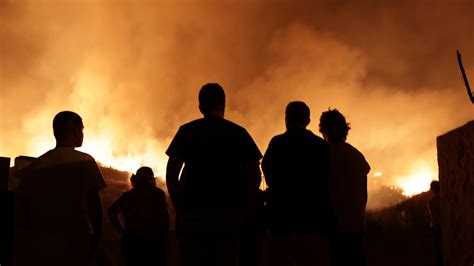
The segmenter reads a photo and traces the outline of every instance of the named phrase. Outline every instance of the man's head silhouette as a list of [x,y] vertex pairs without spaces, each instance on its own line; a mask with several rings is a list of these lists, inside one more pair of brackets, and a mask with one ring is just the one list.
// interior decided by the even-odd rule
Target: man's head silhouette
[[430,183],[430,191],[431,191],[435,194],[439,194],[440,192],[440,182],[435,180]]
[[144,167],[140,167],[137,171],[136,174],[132,175],[131,180],[132,185],[135,187],[142,187],[155,186],[155,179],[153,171],[150,167],[148,167],[142,166]]
[[83,127],[82,118],[76,113],[69,111],[62,111],[55,116],[53,120],[53,130],[56,141],[56,147],[71,147],[73,148],[82,146],[83,140]]
[[310,122],[310,110],[308,106],[303,102],[299,101],[295,101],[289,103],[286,108],[285,115],[285,120],[287,129],[293,129],[298,128],[303,129],[307,127],[307,126]]
[[199,93],[199,108],[201,112],[205,117],[212,116],[223,117],[225,109],[225,94],[223,88],[219,84],[215,83],[209,83],[202,86],[202,87]]

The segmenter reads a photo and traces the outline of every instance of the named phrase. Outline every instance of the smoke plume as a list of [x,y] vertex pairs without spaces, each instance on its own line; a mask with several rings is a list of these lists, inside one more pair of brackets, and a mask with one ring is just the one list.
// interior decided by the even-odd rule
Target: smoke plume
[[310,106],[312,114],[311,130],[317,134],[319,115],[329,108],[336,108],[345,114],[352,128],[347,139],[365,155],[372,168],[369,180],[371,191],[382,185],[403,187],[404,191],[426,189],[431,179],[437,179],[436,136],[474,119],[474,111],[465,92],[456,59],[456,49],[462,50],[467,75],[474,81],[474,46],[473,1],[327,1],[138,1],[102,0],[92,1],[26,0],[22,1],[0,0],[0,88],[1,98],[0,131],[0,155],[14,157],[21,154],[37,156],[54,146],[51,124],[54,115],[61,110],[74,110],[82,116],[85,124],[84,149],[101,162],[133,173],[139,165],[151,165],[159,176],[163,176],[167,158],[164,153],[179,125],[201,116],[197,107],[197,92],[205,82],[219,82],[227,92],[226,117],[246,127],[264,153],[271,136],[284,132],[284,108],[289,101],[302,100]]

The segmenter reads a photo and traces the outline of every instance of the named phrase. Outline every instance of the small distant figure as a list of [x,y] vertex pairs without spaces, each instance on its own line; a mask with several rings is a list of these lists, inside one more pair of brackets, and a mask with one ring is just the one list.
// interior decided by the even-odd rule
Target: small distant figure
[[217,265],[237,266],[240,253],[240,247],[243,227],[247,224],[247,218],[252,215],[257,205],[258,190],[261,180],[259,162],[262,156],[257,146],[249,134],[243,127],[224,119],[225,107],[225,94],[223,89],[218,83],[210,83],[203,86],[199,93],[199,108],[204,117],[193,121],[181,126],[172,141],[166,153],[169,157],[166,178],[168,189],[176,211],[177,233],[179,242],[181,262],[183,266],[194,265],[210,266]]
[[303,102],[296,101],[288,104],[285,112],[286,132],[272,138],[263,158],[262,167],[268,187],[268,200],[267,204],[268,212],[269,240],[269,265],[329,265],[329,246],[328,235],[332,221],[332,211],[330,207],[328,185],[329,159],[329,148],[327,142],[306,128],[310,122],[310,108]]
[[94,261],[96,252],[102,233],[102,221],[103,209],[99,191],[106,186],[100,170],[93,157],[88,154],[74,150],[83,144],[83,123],[81,118],[78,114],[68,111],[62,111],[55,116],[53,122],[53,129],[56,142],[56,147],[37,158],[28,166],[16,174],[23,178],[17,189],[16,194],[14,256],[14,265],[19,266],[43,265],[56,266],[84,266]]
[[124,193],[110,205],[107,211],[109,219],[115,230],[122,234],[122,248],[125,260],[127,266],[142,265],[147,265],[162,266],[166,265],[166,257],[169,238],[169,218],[165,192],[156,186],[154,174],[151,168],[147,167],[142,167],[137,170],[136,174],[131,176],[132,189]]
[[435,246],[435,250],[436,266],[442,266],[444,263],[442,248],[442,238],[441,217],[440,194],[440,181],[432,181],[430,185],[430,190],[433,194],[432,198],[428,201],[428,209],[430,216],[430,226],[432,230],[434,241]]
[[367,175],[370,171],[370,167],[361,152],[351,145],[346,142],[347,137],[350,127],[345,118],[338,110],[334,109],[322,113],[320,120],[319,128],[325,139],[329,142],[330,162],[329,189],[336,222],[336,232],[331,235],[331,265],[366,265],[366,254],[364,242],[364,237],[366,229],[366,225],[365,212],[367,200]]

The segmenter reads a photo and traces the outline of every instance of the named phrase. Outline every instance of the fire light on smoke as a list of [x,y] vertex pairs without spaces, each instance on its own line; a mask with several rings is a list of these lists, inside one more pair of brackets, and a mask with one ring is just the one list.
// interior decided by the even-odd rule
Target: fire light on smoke
[[375,171],[373,175],[375,177],[379,177],[383,175],[384,174],[380,171]]
[[[79,113],[83,119],[84,127],[84,143],[78,150],[88,153],[94,157],[99,164],[122,171],[135,172],[140,166],[148,166],[152,168],[156,176],[164,180],[167,158],[163,151],[163,146],[157,139],[153,137],[147,121],[139,121],[121,120],[121,115],[109,110],[111,105],[118,106],[122,103],[111,100],[116,91],[110,89],[111,83],[106,79],[94,73],[91,66],[86,66],[78,74],[71,93],[65,101],[65,110],[71,110]],[[52,132],[51,125],[52,118],[58,111],[62,111],[61,107],[50,106],[39,112],[33,114],[25,123],[25,129],[33,135],[31,139],[27,140],[28,144],[27,155],[37,156],[54,147],[55,143]],[[133,109],[128,112],[133,113]]]
[[397,186],[401,188],[403,192],[403,195],[408,196],[412,196],[428,190],[431,182],[437,175],[437,172],[434,167],[425,162],[420,162],[413,167],[409,174],[398,178],[398,182]]
[[79,150],[86,152],[92,155],[102,164],[122,171],[135,172],[140,166],[148,166],[152,167],[156,176],[163,178],[165,173],[166,159],[159,154],[160,150],[156,148],[160,147],[157,142],[153,140],[145,140],[144,142],[145,148],[141,151],[137,151],[129,153],[123,153],[115,152],[114,145],[108,138],[100,137],[95,138],[91,135],[91,139],[82,147]]
[[[201,116],[197,104],[197,91],[205,82],[219,82],[226,90],[228,101],[226,117],[248,129],[263,154],[271,137],[284,131],[284,109],[289,101],[303,100],[311,107],[312,121],[309,128],[317,134],[318,116],[329,107],[338,109],[346,116],[352,127],[348,141],[362,152],[374,171],[368,178],[373,187],[400,187],[406,196],[427,190],[432,179],[436,177],[436,137],[472,119],[472,107],[465,97],[455,58],[456,49],[463,50],[466,62],[473,62],[472,35],[464,33],[472,31],[472,1],[459,1],[454,5],[438,0],[427,9],[422,2],[413,3],[402,1],[394,7],[390,5],[335,3],[331,1],[245,1],[222,1],[215,5],[206,1],[130,1],[10,1],[0,4],[0,109],[0,155],[11,157],[21,155],[38,156],[55,146],[50,123],[56,113],[63,110],[75,111],[81,115],[85,124],[83,146],[79,150],[89,153],[100,163],[122,170],[133,172],[143,165],[152,166],[157,176],[164,177],[167,159],[165,151],[180,125]],[[466,64],[467,74],[472,73],[472,65]],[[451,19],[439,21],[440,14]]]

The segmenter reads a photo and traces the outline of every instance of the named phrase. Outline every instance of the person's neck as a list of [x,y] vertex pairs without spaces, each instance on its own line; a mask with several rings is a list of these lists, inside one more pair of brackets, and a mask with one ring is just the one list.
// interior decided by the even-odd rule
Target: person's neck
[[327,140],[328,143],[333,144],[341,144],[347,142],[344,140],[336,140],[338,141]]
[[76,148],[75,145],[72,144],[67,142],[57,142],[56,144],[56,148],[67,148],[74,149]]
[[223,119],[224,117],[224,112],[220,111],[211,111],[211,112],[204,114],[204,118],[219,118]]
[[306,127],[300,127],[294,126],[288,127],[287,125],[287,131],[305,131],[306,129]]

